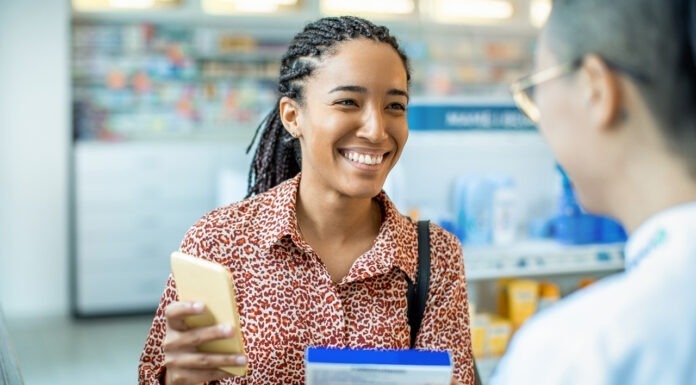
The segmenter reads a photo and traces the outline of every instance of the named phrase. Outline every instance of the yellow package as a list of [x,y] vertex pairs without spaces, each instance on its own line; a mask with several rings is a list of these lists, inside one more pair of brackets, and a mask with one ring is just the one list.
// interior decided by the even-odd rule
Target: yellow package
[[561,297],[560,291],[560,287],[556,284],[551,282],[541,282],[539,285],[539,290],[538,311],[541,311],[549,307],[559,301]]
[[597,281],[597,279],[593,277],[582,277],[579,281],[578,286],[578,290],[585,288],[593,284]]
[[508,290],[507,285],[514,280],[507,278],[503,279],[499,279],[497,282],[497,289],[498,287],[497,296],[497,301],[498,315],[505,318],[509,318]]
[[478,358],[482,358],[486,356],[485,347],[488,327],[490,322],[490,315],[486,314],[475,314],[470,318],[471,322],[470,324],[472,347],[474,357]]
[[537,312],[539,292],[539,286],[538,282],[531,280],[510,280],[501,287],[499,295],[499,308],[500,314],[509,318],[512,323],[514,332],[530,317]]
[[485,353],[486,354],[493,357],[500,357],[505,353],[512,334],[512,323],[508,320],[502,317],[492,317],[486,331],[486,345],[484,349]]

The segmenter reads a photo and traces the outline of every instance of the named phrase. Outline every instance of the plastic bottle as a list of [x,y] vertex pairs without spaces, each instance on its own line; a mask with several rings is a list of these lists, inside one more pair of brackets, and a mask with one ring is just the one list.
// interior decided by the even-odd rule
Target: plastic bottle
[[507,245],[513,243],[517,237],[517,230],[519,222],[518,209],[518,196],[514,181],[512,177],[507,176],[501,178],[496,185],[492,200],[492,239],[494,244],[499,245]]
[[495,183],[488,178],[484,177],[471,178],[467,184],[465,199],[465,204],[463,205],[465,222],[466,243],[472,245],[490,245],[492,238],[492,199],[495,188]]

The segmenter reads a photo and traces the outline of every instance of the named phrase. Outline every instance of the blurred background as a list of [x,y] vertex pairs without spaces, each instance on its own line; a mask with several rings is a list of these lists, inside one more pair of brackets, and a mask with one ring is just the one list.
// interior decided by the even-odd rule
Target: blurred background
[[474,349],[485,382],[515,330],[529,317],[570,293],[623,268],[622,244],[626,235],[614,221],[585,214],[576,202],[573,190],[532,124],[513,105],[507,85],[532,70],[534,40],[550,9],[550,0],[165,0],[0,0],[0,305],[8,334],[0,344],[11,347],[25,384],[136,384],[138,356],[169,271],[168,254],[177,248],[186,230],[206,212],[244,197],[250,157],[244,153],[259,122],[274,102],[279,60],[291,38],[307,22],[326,15],[356,14],[391,28],[411,58],[413,69],[412,101],[409,107],[410,140],[399,164],[384,187],[403,213],[432,220],[456,234],[463,242],[471,304]]

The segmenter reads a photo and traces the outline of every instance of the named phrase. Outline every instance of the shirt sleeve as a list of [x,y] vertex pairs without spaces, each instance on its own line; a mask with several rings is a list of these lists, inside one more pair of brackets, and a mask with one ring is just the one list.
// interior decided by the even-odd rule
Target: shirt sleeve
[[473,357],[469,321],[468,301],[462,249],[458,240],[452,235],[437,227],[431,227],[431,278],[427,303],[422,326],[417,338],[416,347],[425,349],[440,350],[448,350],[452,356],[454,367],[454,378],[464,384],[469,385],[474,385]]
[[167,306],[173,302],[178,300],[178,296],[173,278],[170,276],[168,280],[150,329],[140,358],[138,372],[140,385],[153,385],[164,384],[164,377],[165,367],[163,366],[164,358],[164,354],[162,350],[162,344],[166,335],[166,321],[164,313]]

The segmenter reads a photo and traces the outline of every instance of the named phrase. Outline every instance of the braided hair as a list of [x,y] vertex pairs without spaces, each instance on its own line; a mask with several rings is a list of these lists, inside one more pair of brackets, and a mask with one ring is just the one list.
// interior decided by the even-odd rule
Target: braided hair
[[260,134],[259,143],[253,158],[249,174],[247,197],[264,192],[294,176],[301,170],[301,152],[299,140],[285,130],[280,117],[279,102],[282,97],[289,97],[302,105],[304,82],[316,68],[321,59],[328,55],[336,54],[336,44],[354,39],[363,38],[388,44],[396,50],[403,62],[407,72],[407,80],[410,81],[410,70],[407,57],[400,47],[395,37],[391,36],[389,30],[383,26],[378,26],[364,19],[350,16],[326,17],[306,25],[304,29],[293,38],[287,51],[282,57],[278,85],[279,96],[274,108],[260,124],[247,150],[249,152]]

